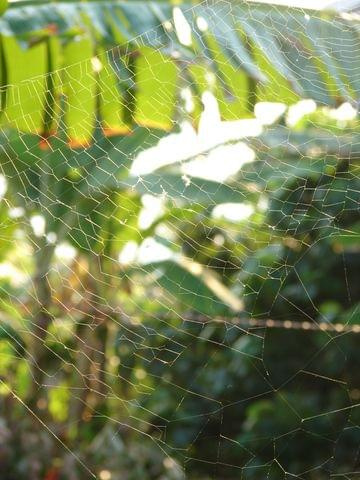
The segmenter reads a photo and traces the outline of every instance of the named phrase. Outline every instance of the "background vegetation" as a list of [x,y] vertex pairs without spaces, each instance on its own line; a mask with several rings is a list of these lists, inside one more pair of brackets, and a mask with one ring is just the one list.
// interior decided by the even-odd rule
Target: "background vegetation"
[[[359,473],[359,371],[358,338],[360,318],[359,250],[360,133],[356,105],[359,95],[358,20],[246,3],[182,4],[175,6],[166,1],[26,2],[12,3],[0,19],[0,164],[2,173],[0,267],[0,473],[3,480],[118,479],[264,479],[295,478],[318,480],[333,477],[354,480]],[[176,157],[183,122],[205,133],[206,141],[196,136],[195,150]],[[266,100],[284,105],[276,120],[262,127],[254,119],[254,108]],[[141,152],[155,146],[152,159],[165,150],[165,161],[140,175],[133,169]],[[161,208],[143,225],[145,202],[161,202]],[[222,181],[228,154],[236,157],[238,168]],[[208,97],[218,106],[218,118],[201,113]],[[233,218],[225,208],[225,215],[216,214],[225,203],[245,214]],[[201,164],[201,174],[188,173],[194,159]],[[294,120],[294,105],[311,108]],[[122,259],[125,252],[141,246],[139,255]],[[215,152],[218,163],[211,173],[208,162]],[[258,134],[247,134],[255,124]]]

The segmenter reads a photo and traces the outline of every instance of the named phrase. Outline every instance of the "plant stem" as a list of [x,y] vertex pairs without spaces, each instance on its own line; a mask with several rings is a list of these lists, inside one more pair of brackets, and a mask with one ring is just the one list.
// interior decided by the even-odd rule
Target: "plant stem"
[[51,323],[52,319],[50,311],[51,303],[51,291],[48,279],[48,274],[50,269],[50,265],[54,250],[54,246],[47,244],[45,239],[38,239],[37,244],[38,248],[35,254],[35,269],[34,284],[36,297],[31,331],[32,335],[32,345],[30,351],[30,357],[29,361],[33,383],[29,395],[29,400],[30,404],[35,406],[38,399],[39,390],[44,382],[44,378],[46,369],[46,355],[47,351],[45,343],[48,328]]

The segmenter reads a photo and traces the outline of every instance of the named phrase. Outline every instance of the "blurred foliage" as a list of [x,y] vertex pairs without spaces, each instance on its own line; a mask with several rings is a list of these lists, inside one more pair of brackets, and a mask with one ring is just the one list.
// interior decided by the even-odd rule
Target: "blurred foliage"
[[[30,478],[89,478],[77,460],[64,450],[60,440],[94,472],[112,471],[112,478],[183,478],[182,468],[188,478],[234,478],[234,471],[241,467],[242,479],[285,478],[285,470],[300,477],[319,480],[334,472],[338,473],[355,470],[359,419],[355,406],[359,397],[358,373],[359,367],[357,334],[294,329],[246,328],[232,321],[232,304],[222,290],[209,286],[208,276],[222,283],[223,290],[244,302],[240,318],[359,325],[359,266],[359,167],[355,159],[341,151],[342,142],[356,151],[358,126],[334,132],[325,128],[318,111],[293,132],[279,123],[267,128],[261,136],[248,140],[258,154],[254,162],[247,163],[228,181],[233,194],[249,191],[246,202],[254,207],[249,217],[238,222],[210,214],[217,204],[222,204],[221,183],[209,206],[203,199],[210,181],[194,179],[192,189],[180,191],[176,165],[157,171],[148,185],[157,195],[156,177],[166,179],[167,189],[172,188],[161,217],[144,231],[138,227],[144,183],[139,186],[120,169],[115,177],[102,169],[96,182],[96,162],[88,177],[83,204],[67,189],[62,204],[50,204],[48,218],[36,189],[19,192],[20,169],[12,176],[2,204],[6,238],[1,259],[20,269],[31,245],[25,246],[31,234],[25,224],[37,211],[52,221],[51,228],[75,247],[76,257],[67,264],[52,257],[53,271],[46,275],[50,283],[51,316],[43,354],[39,359],[43,372],[35,392],[31,387],[33,329],[31,276],[19,283],[3,278],[1,287],[2,313],[2,442],[1,463],[6,480],[32,474]],[[119,265],[115,256],[128,241],[142,242],[152,237],[174,252],[172,259],[139,265]],[[83,187],[82,159],[96,158],[96,144],[73,157],[70,150],[62,177],[50,175],[52,193],[70,178],[75,196]],[[15,392],[50,429],[44,430],[10,392]],[[137,136],[121,138],[122,154],[128,141],[130,153],[138,144]],[[25,209],[20,222],[11,218],[7,205]],[[50,150],[36,166],[52,165]],[[73,161],[77,162],[77,177],[69,177]],[[149,142],[157,133],[138,131]],[[59,220],[74,217],[66,230]],[[178,191],[180,204],[173,206]],[[16,134],[10,147],[16,148]],[[18,151],[16,158],[27,160]],[[336,141],[338,155],[333,154]],[[30,171],[36,176],[35,164]]]
[[[62,120],[71,146],[85,146],[91,142],[97,108],[101,114],[101,124],[107,134],[129,132],[133,121],[140,126],[170,130],[178,114],[179,87],[187,90],[194,105],[188,116],[197,123],[201,110],[200,94],[209,90],[217,99],[222,117],[229,121],[252,116],[255,101],[279,101],[291,104],[302,98],[312,98],[322,105],[336,106],[345,101],[358,102],[360,84],[355,72],[360,66],[356,46],[358,39],[357,23],[330,11],[305,13],[300,9],[279,8],[275,5],[241,2],[182,2],[137,0],[59,1],[24,0],[11,3],[0,20],[0,97],[1,125],[9,125],[26,132],[41,132],[45,138],[58,130],[57,117],[62,108],[61,95],[66,95],[67,103]],[[0,3],[0,14],[4,7]]]
[[[9,62],[26,59],[32,74],[44,74],[47,67],[37,57],[47,49],[55,70],[59,67],[56,41],[51,45],[43,22],[57,21],[68,76],[60,96],[71,108],[63,113],[50,99],[57,87],[50,82],[38,91],[51,92],[44,104],[29,89],[21,90],[21,101],[4,109],[8,119],[19,119],[18,130],[4,121],[0,136],[0,167],[7,184],[0,202],[0,477],[5,480],[86,480],[94,473],[101,480],[235,479],[248,480],[290,478],[321,480],[333,475],[355,479],[359,466],[359,374],[358,335],[347,328],[360,325],[360,195],[360,130],[357,117],[339,121],[329,108],[318,108],[290,127],[286,113],[258,136],[243,140],[254,150],[255,160],[246,162],[224,182],[184,174],[184,169],[194,158],[162,167],[140,177],[130,173],[134,161],[142,150],[156,146],[167,133],[162,118],[172,119],[175,80],[173,68],[148,46],[161,48],[151,34],[136,60],[143,79],[147,78],[146,65],[160,64],[160,83],[169,78],[169,89],[159,94],[169,102],[153,101],[158,86],[152,77],[142,91],[127,76],[120,105],[130,103],[125,122],[103,128],[105,118],[125,120],[93,98],[96,87],[102,86],[100,98],[116,90],[114,77],[89,74],[85,83],[79,62],[85,50],[89,53],[94,39],[101,45],[134,37],[134,28],[147,28],[168,4],[162,1],[160,10],[144,8],[143,2],[108,2],[102,13],[97,2],[82,2],[73,19],[60,16],[63,11],[74,12],[72,3],[56,2],[34,8],[29,5],[18,7],[31,14],[27,22],[12,5],[0,25],[0,32],[8,37],[0,52],[16,52]],[[204,9],[202,13],[212,26],[210,35],[201,34],[219,83],[226,78],[243,82],[251,108],[243,113],[235,101],[230,117],[252,114],[253,80],[266,71],[279,85],[280,99],[285,100],[284,72],[270,55],[282,53],[280,66],[288,68],[295,51],[290,41],[287,49],[254,51],[246,69],[242,62],[250,54],[228,24],[223,32]],[[308,77],[295,68],[295,84],[302,79],[301,92],[325,104],[341,102],[356,93],[357,79],[352,77],[349,57],[326,56],[327,47],[323,45],[322,54],[304,56],[322,72],[327,64],[326,88],[317,88],[318,70]],[[118,258],[125,246],[145,246],[161,245],[167,258],[119,263]],[[162,201],[162,210],[148,226],[139,228],[146,193]],[[275,23],[260,37],[250,21],[247,33],[258,46],[279,30],[280,10],[269,10]],[[249,215],[237,220],[214,214],[218,206],[226,203],[249,207]],[[351,39],[356,28],[344,29],[340,18],[332,24],[321,17],[312,19],[325,27]],[[118,13],[113,19],[123,36],[114,38],[106,12]],[[95,30],[76,31],[77,23],[86,23],[92,18]],[[266,86],[257,78],[256,99],[266,96]],[[314,25],[311,21],[305,29],[316,51]],[[23,83],[22,72],[8,72],[14,85]],[[44,221],[44,232],[35,233],[33,218]],[[287,11],[290,31],[300,14]],[[133,65],[130,56],[122,67],[131,78]],[[341,327],[332,331],[308,328],[323,324]],[[56,135],[51,131],[52,115],[61,123]],[[201,77],[203,66],[193,64],[193,77]],[[343,63],[344,75],[333,69],[333,60]],[[73,252],[65,260],[60,247]],[[146,122],[158,111],[159,122]],[[24,128],[39,121],[43,128]],[[254,7],[255,19],[263,7]],[[328,100],[329,91],[340,95]],[[273,328],[280,320],[285,328]]]

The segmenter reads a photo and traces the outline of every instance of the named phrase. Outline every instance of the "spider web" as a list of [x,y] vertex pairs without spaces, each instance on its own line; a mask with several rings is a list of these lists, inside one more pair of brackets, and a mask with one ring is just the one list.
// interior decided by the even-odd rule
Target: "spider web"
[[[0,153],[2,174],[1,225],[1,400],[2,410],[0,464],[6,479],[18,478],[181,479],[320,479],[331,478],[356,479],[359,475],[359,410],[360,388],[358,380],[360,183],[359,164],[360,138],[356,102],[324,107],[328,78],[315,85],[307,51],[292,43],[299,56],[293,65],[289,55],[287,65],[294,92],[300,79],[308,81],[305,93],[314,90],[316,99],[299,101],[289,84],[281,83],[275,69],[265,71],[274,81],[266,90],[261,81],[261,73],[245,62],[242,69],[235,64],[239,40],[220,30],[224,22],[236,19],[236,5],[216,1],[213,5],[201,4],[184,11],[174,6],[172,17],[115,48],[94,53],[81,35],[63,46],[50,45],[56,66],[50,74],[24,79],[4,87],[6,106],[2,114]],[[270,21],[284,42],[302,29],[298,20],[311,14],[274,9],[285,23]],[[345,28],[335,37],[318,39],[333,52],[349,54]],[[264,41],[260,23],[250,4],[244,23]],[[288,94],[290,105],[260,101],[277,99]],[[340,80],[351,92],[358,71],[354,67],[352,81]],[[203,6],[212,10],[209,18],[197,13]],[[218,27],[217,42],[205,35]],[[194,37],[201,47],[192,53]]]

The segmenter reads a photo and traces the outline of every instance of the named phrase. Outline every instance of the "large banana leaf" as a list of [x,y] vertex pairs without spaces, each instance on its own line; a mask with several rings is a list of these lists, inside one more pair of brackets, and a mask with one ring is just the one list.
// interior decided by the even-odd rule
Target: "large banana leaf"
[[[41,133],[45,137],[56,129],[65,128],[72,146],[85,145],[91,140],[96,118],[101,117],[106,134],[125,132],[135,123],[169,130],[179,114],[178,108],[181,89],[187,87],[192,93],[194,101],[205,90],[210,90],[218,99],[223,119],[234,119],[251,113],[255,100],[293,101],[300,97],[310,97],[322,104],[334,105],[343,100],[358,101],[360,90],[360,81],[357,73],[360,63],[358,54],[359,32],[358,25],[333,13],[305,12],[301,10],[242,2],[236,3],[219,0],[212,4],[197,4],[183,3],[175,7],[168,1],[107,1],[34,3],[28,1],[13,3],[0,20],[0,47],[2,126],[9,124],[21,130]],[[181,29],[190,32],[190,39],[182,40]],[[63,111],[62,123],[55,117]],[[176,20],[182,18],[183,28]],[[48,41],[56,37],[60,42]],[[56,75],[48,75],[56,69]],[[49,125],[49,111],[52,118]]]

